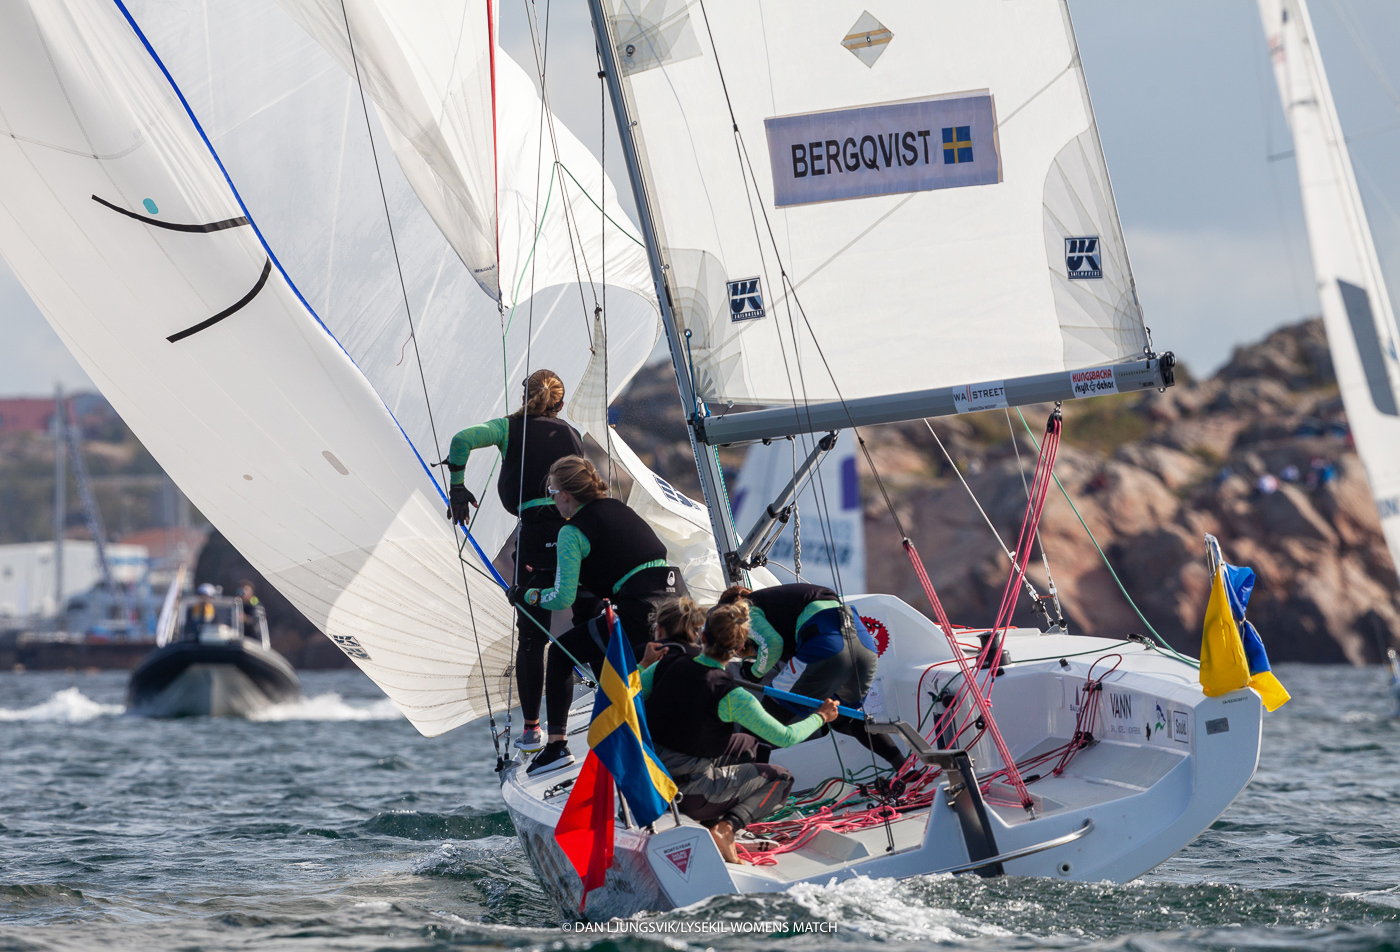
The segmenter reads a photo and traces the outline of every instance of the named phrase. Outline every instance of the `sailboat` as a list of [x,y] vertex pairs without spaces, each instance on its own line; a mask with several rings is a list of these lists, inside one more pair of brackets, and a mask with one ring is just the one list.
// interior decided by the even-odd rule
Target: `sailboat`
[[[685,905],[722,892],[778,891],[800,882],[949,872],[1126,881],[1162,862],[1214,822],[1253,776],[1263,709],[1250,689],[1206,698],[1188,661],[1141,637],[1091,638],[1010,626],[1030,547],[1018,544],[1001,612],[966,629],[947,619],[912,539],[905,542],[938,623],[892,595],[844,593],[881,643],[880,675],[865,710],[877,729],[898,735],[931,769],[909,789],[872,792],[846,739],[820,738],[774,754],[806,792],[768,838],[745,841],[750,865],[725,865],[706,830],[677,814],[646,829],[620,815],[606,885],[586,894],[553,837],[573,770],[531,779],[510,749],[512,613],[491,560],[512,530],[505,513],[485,507],[466,531],[447,523],[442,468],[449,427],[507,413],[527,372],[549,365],[569,386],[568,414],[605,454],[628,503],[657,529],[692,592],[705,599],[732,581],[771,584],[758,558],[777,514],[737,533],[716,447],[795,436],[810,448],[779,497],[798,492],[840,434],[887,422],[1169,387],[1173,360],[1152,348],[1141,314],[1066,4],[1061,0],[971,4],[808,2],[784,11],[742,0],[590,0],[602,105],[610,102],[639,221],[627,221],[603,166],[548,109],[548,22],[532,15],[534,75],[500,51],[497,4],[485,0],[243,0],[184,10],[153,0],[39,0],[0,6],[0,252],[96,384],[204,515],[429,736],[487,718],[505,799],[524,849],[561,914],[605,918]],[[607,408],[661,334],[669,345],[704,496],[695,501],[652,472],[607,424]],[[1021,541],[1033,536],[1061,426],[1048,421]],[[468,485],[488,485],[492,461],[473,455]]]
[[1400,392],[1400,364],[1395,317],[1360,194],[1348,148],[1328,82],[1305,0],[1259,0],[1260,12],[1283,108],[1291,131],[1315,280],[1330,352],[1347,418],[1379,514],[1383,535],[1395,567],[1400,568]]

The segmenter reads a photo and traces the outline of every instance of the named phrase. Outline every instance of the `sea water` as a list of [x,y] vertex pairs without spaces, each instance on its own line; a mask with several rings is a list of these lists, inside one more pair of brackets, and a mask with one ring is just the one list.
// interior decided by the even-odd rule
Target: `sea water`
[[303,680],[308,700],[274,709],[257,722],[228,719],[147,720],[123,715],[124,675],[0,674],[0,950],[367,950],[497,948],[661,950],[683,948],[826,950],[879,947],[961,949],[1395,950],[1400,942],[1400,724],[1391,719],[1386,677],[1378,670],[1284,666],[1278,672],[1295,699],[1267,720],[1257,778],[1221,819],[1186,849],[1141,879],[1121,886],[1008,878],[924,877],[904,882],[864,879],[758,897],[718,897],[696,908],[647,918],[648,933],[566,930],[536,884],[497,793],[491,738],[479,724],[433,739],[421,737],[359,672],[307,673]]

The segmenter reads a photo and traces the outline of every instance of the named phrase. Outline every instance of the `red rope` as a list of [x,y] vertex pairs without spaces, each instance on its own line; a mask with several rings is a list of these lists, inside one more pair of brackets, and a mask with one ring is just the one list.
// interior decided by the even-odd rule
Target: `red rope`
[[[902,542],[926,596],[934,611],[936,620],[943,632],[963,676],[963,686],[959,692],[959,697],[966,691],[977,709],[1008,772],[1008,776],[1019,797],[1024,808],[1031,809],[1033,801],[1020,776],[1010,752],[992,715],[990,701],[977,684],[975,673],[957,641],[951,624],[912,541],[907,538]],[[939,722],[952,715],[959,704],[956,700]]]

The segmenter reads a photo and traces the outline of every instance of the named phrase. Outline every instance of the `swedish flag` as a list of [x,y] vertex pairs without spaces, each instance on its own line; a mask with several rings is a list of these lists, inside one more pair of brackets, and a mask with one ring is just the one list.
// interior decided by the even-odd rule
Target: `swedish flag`
[[1250,568],[1230,565],[1221,558],[1216,569],[1203,632],[1200,679],[1205,695],[1216,696],[1248,685],[1259,693],[1266,709],[1271,712],[1290,700],[1290,695],[1272,672],[1262,640],[1253,625],[1245,617],[1245,610],[1255,583],[1255,572]]
[[641,680],[630,644],[615,616],[588,734],[588,741],[593,752],[614,778],[636,821],[644,827],[666,812],[678,788],[655,756],[647,726],[641,694]]

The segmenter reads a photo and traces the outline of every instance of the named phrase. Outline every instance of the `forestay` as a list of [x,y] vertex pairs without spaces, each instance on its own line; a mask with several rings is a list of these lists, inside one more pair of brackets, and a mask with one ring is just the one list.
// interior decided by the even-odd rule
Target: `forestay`
[[1383,531],[1394,563],[1400,567],[1400,404],[1396,396],[1400,377],[1395,320],[1347,147],[1305,4],[1299,0],[1258,0],[1285,114],[1292,132],[1315,278],[1331,355],[1348,420],[1380,514]]
[[732,403],[788,405],[1000,380],[1108,364],[1139,356],[1148,343],[1067,8],[1063,0],[937,4],[911,0],[883,5],[875,16],[847,0],[760,4],[744,0],[608,0],[614,38],[675,303],[700,395],[713,406]]

